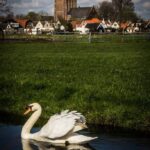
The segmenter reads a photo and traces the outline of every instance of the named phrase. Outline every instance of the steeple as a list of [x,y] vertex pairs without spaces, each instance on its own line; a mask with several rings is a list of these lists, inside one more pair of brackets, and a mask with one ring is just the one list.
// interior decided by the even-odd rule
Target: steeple
[[65,19],[63,20],[67,20],[67,14],[71,8],[76,8],[77,6],[77,0],[55,0],[55,4],[53,5],[55,5],[54,10],[55,8],[54,13],[55,13],[54,16],[56,22],[59,18]]

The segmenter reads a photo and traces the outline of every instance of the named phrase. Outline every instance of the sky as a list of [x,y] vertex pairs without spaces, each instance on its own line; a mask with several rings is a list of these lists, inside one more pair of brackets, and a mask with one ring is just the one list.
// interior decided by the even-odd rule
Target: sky
[[[54,0],[7,0],[8,4],[13,7],[12,8],[12,9],[15,15],[18,14],[26,14],[31,11],[39,12],[42,11],[48,12],[49,15],[53,15],[54,9]],[[134,2],[135,6],[135,10],[138,15],[145,19],[150,19],[150,0],[131,0]],[[100,2],[105,1],[103,0],[77,0],[78,2],[78,6],[83,7],[96,5]],[[107,1],[111,1],[109,0],[104,0]]]

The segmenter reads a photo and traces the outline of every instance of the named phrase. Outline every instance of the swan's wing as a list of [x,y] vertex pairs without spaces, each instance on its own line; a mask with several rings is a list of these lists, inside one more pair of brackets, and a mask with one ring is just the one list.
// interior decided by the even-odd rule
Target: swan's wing
[[41,136],[46,137],[52,139],[60,138],[66,135],[74,129],[76,123],[80,122],[81,123],[85,122],[85,117],[79,113],[78,113],[75,111],[69,112],[68,110],[66,111],[61,112],[61,113],[59,116],[58,114],[51,117],[47,123],[43,126],[39,133],[40,135]]

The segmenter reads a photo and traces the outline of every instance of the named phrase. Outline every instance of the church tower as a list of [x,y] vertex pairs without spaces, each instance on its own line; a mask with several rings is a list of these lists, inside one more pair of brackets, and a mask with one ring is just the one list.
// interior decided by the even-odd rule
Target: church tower
[[71,8],[77,8],[77,0],[55,0],[54,13],[54,17],[56,22],[57,21],[59,17],[65,19],[63,20],[67,20],[67,14]]

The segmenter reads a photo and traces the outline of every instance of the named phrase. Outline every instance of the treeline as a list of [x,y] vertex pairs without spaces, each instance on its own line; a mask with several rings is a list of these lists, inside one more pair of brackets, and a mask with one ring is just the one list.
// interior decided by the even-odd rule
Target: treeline
[[130,21],[135,22],[140,19],[141,21],[141,17],[139,17],[136,13],[134,8],[134,4],[132,0],[118,0],[106,1],[106,0],[102,2],[97,6],[97,10],[99,14],[100,18],[104,18],[106,20],[113,20],[117,21],[122,22]]

